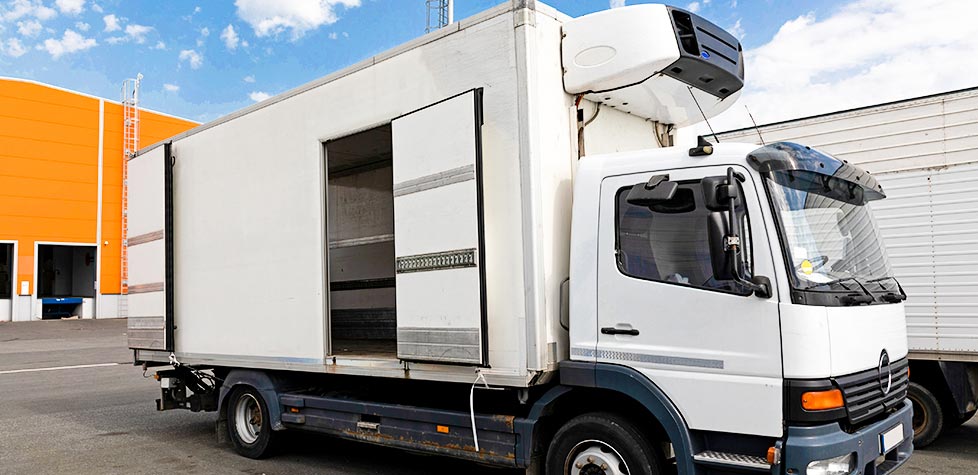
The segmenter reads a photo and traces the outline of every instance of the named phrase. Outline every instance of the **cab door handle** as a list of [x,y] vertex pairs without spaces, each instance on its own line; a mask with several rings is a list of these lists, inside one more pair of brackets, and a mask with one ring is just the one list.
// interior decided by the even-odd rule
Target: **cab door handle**
[[638,329],[622,329],[611,327],[605,327],[600,330],[602,334],[611,335],[625,335],[636,336],[640,333]]

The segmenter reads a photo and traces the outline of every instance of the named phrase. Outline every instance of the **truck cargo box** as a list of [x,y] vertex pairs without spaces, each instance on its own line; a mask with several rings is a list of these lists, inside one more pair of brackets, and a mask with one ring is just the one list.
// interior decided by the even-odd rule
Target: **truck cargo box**
[[[561,24],[570,19],[546,6],[513,1],[141,151],[129,164],[130,343],[138,361],[165,362],[172,356],[187,364],[262,368],[472,382],[478,369],[490,383],[521,387],[538,381],[568,354],[560,316],[568,267],[572,176],[578,156],[578,121],[575,97],[564,90],[561,62]],[[588,154],[657,147],[655,118],[617,110],[610,95],[599,120],[585,132]],[[598,104],[586,100],[580,106],[588,116],[598,113]]]

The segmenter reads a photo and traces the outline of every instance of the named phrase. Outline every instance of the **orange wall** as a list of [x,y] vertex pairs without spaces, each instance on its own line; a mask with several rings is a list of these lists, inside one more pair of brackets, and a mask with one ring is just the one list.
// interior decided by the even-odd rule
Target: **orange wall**
[[[97,244],[99,133],[99,99],[34,83],[0,79],[0,240],[18,240],[17,276],[16,293],[20,292],[20,281],[29,281],[33,291],[35,241],[85,243]],[[122,105],[106,101],[104,105],[102,229],[100,289],[103,294],[120,293],[122,137]],[[195,126],[193,122],[144,111],[140,112],[140,146],[147,146]]]

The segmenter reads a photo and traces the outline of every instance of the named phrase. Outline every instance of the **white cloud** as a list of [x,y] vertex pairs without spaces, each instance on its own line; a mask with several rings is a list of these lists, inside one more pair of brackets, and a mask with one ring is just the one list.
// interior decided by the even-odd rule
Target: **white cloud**
[[12,21],[27,17],[32,17],[42,21],[50,19],[57,15],[57,11],[44,5],[40,0],[11,0],[5,8],[0,8],[0,16],[3,20]]
[[200,30],[200,36],[196,41],[196,46],[201,47],[205,44],[205,40],[208,36],[209,38],[210,30],[206,27],[205,27]]
[[99,13],[103,13],[103,9],[100,5],[96,4],[92,4],[92,6],[91,8],[94,12]]
[[154,46],[150,49],[159,50],[165,50],[166,48],[166,44],[162,41],[158,41],[155,46]]
[[146,39],[146,35],[152,31],[153,27],[142,25],[135,24],[131,24],[126,26],[125,31],[128,37],[135,41],[138,44],[143,44]]
[[[823,19],[810,14],[785,22],[769,43],[745,52],[746,85],[740,104],[748,105],[758,123],[767,123],[924,95],[972,86],[978,73],[977,63],[961,56],[978,50],[978,35],[974,34],[973,18],[978,17],[978,3],[971,0],[920,0],[913,2],[886,0],[858,0],[841,7]],[[739,104],[713,121],[716,130],[747,126],[750,122],[743,107]]]
[[726,29],[727,31],[738,39],[743,41],[745,35],[745,31],[741,24],[741,19],[738,19],[735,24],[731,26]]
[[236,0],[237,15],[252,27],[258,37],[275,36],[289,31],[293,40],[300,38],[307,32],[321,26],[335,23],[338,19],[335,8],[339,5],[349,9],[360,6],[360,0],[294,0],[290,1],[270,0]]
[[334,40],[338,39],[338,33],[336,32],[332,32],[328,34],[329,39]]
[[56,4],[61,13],[72,15],[76,15],[81,13],[84,8],[85,0],[56,0]]
[[91,38],[87,38],[70,29],[66,29],[61,40],[50,38],[44,41],[43,48],[55,59],[59,59],[62,55],[86,50],[96,46],[97,44],[96,40]]
[[35,20],[28,20],[24,21],[17,22],[18,30],[17,30],[20,35],[27,37],[33,37],[37,35],[42,29],[42,25],[39,21]]
[[610,0],[609,3],[609,7],[612,8],[619,8],[625,6],[625,0]]
[[18,38],[10,38],[4,43],[0,41],[0,52],[11,57],[17,58],[24,55],[28,51],[26,47],[25,48]]
[[247,83],[255,83],[255,77],[252,75],[250,75],[243,78],[243,81]]
[[168,92],[177,92],[181,89],[178,85],[166,83],[163,85],[163,89]]
[[233,51],[237,48],[240,40],[232,24],[230,24],[221,32],[220,37],[224,42],[227,48],[228,49]]
[[124,36],[117,36],[115,37],[110,37],[105,40],[108,44],[114,45],[126,42],[130,39],[129,38]]
[[75,27],[81,31],[86,32],[90,29],[90,24],[83,22],[75,22]]
[[690,12],[695,13],[699,12],[700,8],[700,3],[695,1],[688,4],[687,3],[686,9]]
[[121,29],[118,18],[115,14],[110,14],[103,17],[103,20],[105,25],[104,32],[110,32],[117,31]]
[[191,69],[198,69],[202,66],[203,60],[203,56],[194,50],[182,50],[179,54],[179,60],[181,63],[185,61],[190,65]]
[[193,14],[196,14],[201,12],[201,7],[199,6],[195,6],[194,11],[193,9]]
[[265,100],[271,97],[271,95],[265,92],[259,91],[254,91],[249,94],[250,99],[255,102],[260,102]]

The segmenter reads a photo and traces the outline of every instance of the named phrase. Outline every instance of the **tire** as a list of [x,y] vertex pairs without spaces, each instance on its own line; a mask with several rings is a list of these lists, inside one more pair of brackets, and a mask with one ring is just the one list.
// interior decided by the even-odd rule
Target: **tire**
[[237,453],[245,457],[253,459],[259,459],[267,457],[274,452],[275,433],[271,429],[268,406],[260,393],[255,389],[249,386],[239,386],[234,388],[228,398],[226,409],[228,435]]
[[931,444],[942,432],[944,425],[944,415],[939,401],[929,390],[917,383],[911,382],[909,388],[907,396],[913,404],[913,416],[914,444],[915,448],[923,448]]
[[620,416],[608,413],[589,413],[577,417],[564,424],[555,435],[547,452],[545,466],[545,475],[661,475],[665,473],[663,455],[636,426]]

